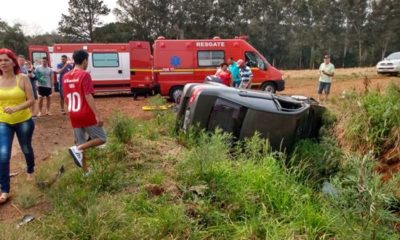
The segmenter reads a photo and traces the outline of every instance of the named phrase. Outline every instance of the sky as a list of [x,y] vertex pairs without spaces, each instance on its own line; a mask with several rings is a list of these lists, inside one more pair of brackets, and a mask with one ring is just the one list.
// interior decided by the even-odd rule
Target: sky
[[[12,26],[16,23],[20,23],[22,25],[22,29],[26,35],[36,35],[54,31],[58,29],[58,24],[61,19],[61,14],[68,14],[68,0],[2,0],[2,3],[0,7],[0,19]],[[115,22],[115,17],[111,11],[108,16],[102,17],[101,20],[104,23]],[[105,5],[112,10],[116,7],[116,0],[103,0]]]

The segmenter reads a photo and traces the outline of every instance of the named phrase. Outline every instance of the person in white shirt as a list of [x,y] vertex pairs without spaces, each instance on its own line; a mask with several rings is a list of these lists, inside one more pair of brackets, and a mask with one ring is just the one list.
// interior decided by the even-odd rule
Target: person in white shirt
[[[330,62],[330,56],[325,54],[324,58],[324,62],[320,64],[319,71],[319,76],[320,74],[319,80],[318,97],[318,101],[324,100],[328,100],[328,96],[330,92],[331,85],[334,74],[335,69],[334,65]],[[321,96],[324,92],[325,96],[325,99],[322,99]]]

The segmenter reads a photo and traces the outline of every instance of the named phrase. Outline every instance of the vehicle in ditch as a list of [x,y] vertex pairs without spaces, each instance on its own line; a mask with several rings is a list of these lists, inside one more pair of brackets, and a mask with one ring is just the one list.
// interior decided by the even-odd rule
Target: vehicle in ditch
[[286,152],[288,153],[292,151],[295,143],[298,139],[311,138],[318,138],[319,131],[322,124],[322,115],[325,109],[315,100],[301,96],[279,96],[274,94],[261,91],[238,89],[211,82],[212,83],[194,84],[188,84],[185,86],[180,104],[178,108],[177,123],[177,130],[187,131],[192,126],[212,132],[218,128],[231,134],[234,140],[241,140],[252,137],[257,132],[264,138],[268,139],[271,146],[272,150]]

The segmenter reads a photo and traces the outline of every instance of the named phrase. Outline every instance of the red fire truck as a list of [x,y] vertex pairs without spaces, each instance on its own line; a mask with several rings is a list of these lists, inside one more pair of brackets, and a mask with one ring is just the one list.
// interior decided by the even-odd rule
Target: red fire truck
[[56,44],[52,46],[29,46],[30,60],[36,64],[44,56],[48,57],[51,66],[55,67],[60,61],[62,55],[72,58],[73,52],[78,49],[86,49],[89,53],[89,65],[88,70],[91,74],[96,91],[131,91],[135,96],[140,93],[160,93],[164,96],[168,96],[176,102],[179,98],[186,83],[202,83],[206,76],[215,74],[217,68],[220,63],[225,62],[230,58],[236,60],[241,59],[245,60],[247,65],[251,67],[254,76],[251,87],[272,92],[284,90],[284,83],[281,73],[274,67],[253,47],[244,38],[226,39],[217,38],[198,40],[176,40],[159,37],[153,45],[153,57],[151,53],[150,43],[142,41],[132,41],[125,43],[106,44],[102,43]]
[[88,51],[89,55],[89,62],[87,71],[91,74],[96,92],[107,91],[130,91],[135,95],[143,91],[145,92],[154,90],[156,86],[152,72],[152,61],[151,50],[149,42],[139,41],[131,41],[128,43],[109,44],[101,43],[57,44],[50,46],[36,46],[34,45],[29,47],[29,55],[30,59],[35,65],[40,63],[40,59],[44,57],[48,57],[51,67],[55,68],[57,64],[61,62],[61,56],[64,55],[71,59],[74,51],[80,49],[84,49]]
[[193,40],[168,40],[160,36],[155,42],[153,46],[154,52],[154,77],[156,81],[160,86],[161,95],[168,96],[175,101],[180,97],[183,87],[186,83],[198,83],[203,82],[206,76],[215,74],[217,68],[220,63],[225,62],[231,57],[235,60],[241,59],[245,60],[246,64],[251,67],[254,76],[251,87],[272,92],[284,90],[284,83],[281,72],[268,63],[266,59],[253,47],[243,38],[238,37],[234,39],[221,39],[215,36],[213,39]]

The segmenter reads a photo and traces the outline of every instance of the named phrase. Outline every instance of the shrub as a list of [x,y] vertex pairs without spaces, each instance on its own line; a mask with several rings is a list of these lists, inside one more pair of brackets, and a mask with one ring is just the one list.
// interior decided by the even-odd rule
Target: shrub
[[110,120],[111,124],[111,135],[114,136],[119,143],[128,143],[131,139],[136,129],[136,125],[134,121],[126,116],[119,112],[115,112],[112,116]]

